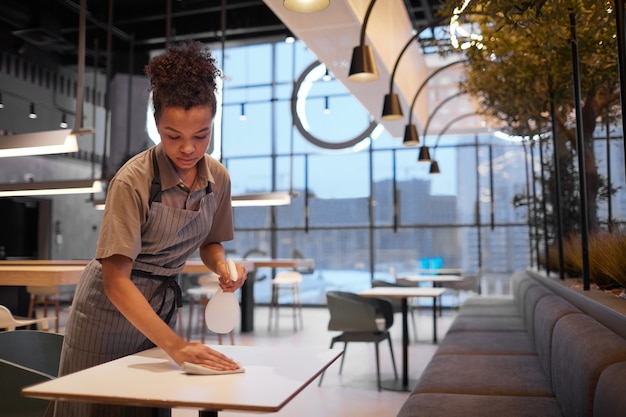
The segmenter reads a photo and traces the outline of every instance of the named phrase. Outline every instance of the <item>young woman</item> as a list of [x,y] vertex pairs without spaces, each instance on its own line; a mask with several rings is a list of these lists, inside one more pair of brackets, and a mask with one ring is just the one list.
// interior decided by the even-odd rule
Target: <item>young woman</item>
[[[220,276],[220,285],[224,291],[234,291],[243,285],[247,272],[242,265],[237,265],[239,280],[230,280],[224,249],[220,243],[234,238],[231,202],[230,178],[224,166],[206,154],[210,141],[216,108],[216,80],[221,74],[215,65],[215,59],[197,41],[173,45],[162,55],[153,58],[146,67],[146,73],[150,79],[155,121],[161,138],[161,143],[131,158],[116,174],[109,184],[105,209],[95,257],[87,266],[77,287],[66,328],[59,375],[64,375],[159,345],[176,364],[190,362],[218,370],[238,369],[233,360],[202,344],[185,342],[175,331],[176,309],[181,305],[181,291],[176,279],[189,256],[197,250],[204,264]],[[58,401],[55,405],[55,416],[139,416],[170,415],[170,411]]]

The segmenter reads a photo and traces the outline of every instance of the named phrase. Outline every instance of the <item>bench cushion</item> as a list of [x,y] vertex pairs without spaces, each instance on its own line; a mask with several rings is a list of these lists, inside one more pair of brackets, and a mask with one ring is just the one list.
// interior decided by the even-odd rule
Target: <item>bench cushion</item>
[[509,417],[562,417],[557,401],[554,397],[545,397],[478,395],[435,393],[418,393],[410,396],[400,409],[398,416],[405,417],[492,417],[496,416]]
[[550,381],[551,379],[551,353],[554,328],[558,320],[569,314],[581,314],[579,310],[561,297],[556,295],[549,295],[539,300],[535,308],[534,323],[535,339],[534,337],[535,350]]
[[430,392],[484,395],[519,396],[540,396],[553,397],[554,395],[536,355],[480,355],[436,354],[431,360],[423,372],[413,392],[415,393]]
[[624,384],[626,380],[626,362],[621,362],[608,366],[601,374],[596,388],[593,416],[612,417],[622,417],[626,412],[626,395],[624,395]]
[[613,363],[626,361],[626,341],[601,324],[585,314],[571,314],[562,318],[556,323],[553,334],[551,361],[553,390],[560,402],[564,415],[569,417],[586,416],[592,415],[596,385],[603,370]]
[[507,355],[536,355],[534,347],[527,333],[523,331],[490,332],[474,331],[459,331],[447,334],[441,343],[437,351],[438,354],[484,354]]
[[463,331],[502,332],[511,331],[520,332],[525,331],[522,319],[519,316],[507,317],[475,316],[469,315],[460,315],[453,321],[448,330],[448,334],[454,332]]

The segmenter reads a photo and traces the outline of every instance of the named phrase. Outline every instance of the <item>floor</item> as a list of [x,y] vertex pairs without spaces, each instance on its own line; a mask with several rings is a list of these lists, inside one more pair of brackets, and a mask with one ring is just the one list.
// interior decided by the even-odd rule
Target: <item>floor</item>
[[[339,375],[339,360],[325,372],[321,388],[316,379],[280,411],[271,415],[278,417],[294,416],[305,417],[342,417],[348,415],[368,417],[395,416],[409,393],[383,390],[378,392],[376,384],[375,351],[372,343],[351,343],[346,352],[342,375]],[[282,307],[280,315],[278,329],[268,330],[268,306],[255,306],[254,332],[245,333],[235,332],[235,345],[289,346],[296,349],[300,346],[327,348],[334,333],[327,330],[329,315],[325,307],[304,306],[303,311],[304,328],[294,332],[291,308]],[[418,332],[416,341],[410,321],[409,370],[410,379],[418,378],[437,348],[432,339],[433,321],[431,308],[417,310],[415,315]],[[402,370],[401,317],[398,313],[391,331],[398,372]],[[436,323],[439,340],[443,338],[456,313],[454,308],[444,310]],[[382,379],[393,378],[393,371],[387,345],[380,345]],[[508,279],[492,279],[483,286],[485,293],[506,293],[508,289]],[[197,309],[192,327],[192,340],[199,340],[202,323]],[[175,409],[172,417],[195,417],[199,412],[189,409]],[[250,417],[250,413],[223,411],[220,415],[231,417]],[[217,335],[209,333],[204,343],[217,344]],[[185,330],[188,322],[189,309],[186,305],[182,310]],[[69,307],[64,307],[61,316],[61,333],[64,326]],[[226,336],[223,343],[231,343]]]
[[[374,346],[370,343],[353,343],[348,345],[342,375],[338,374],[339,362],[333,363],[324,376],[322,386],[318,386],[319,379],[315,380],[280,411],[271,415],[278,417],[290,416],[309,417],[342,417],[348,415],[356,415],[368,417],[395,416],[409,393],[377,390]],[[291,308],[281,308],[278,327],[268,331],[268,307],[259,305],[255,309],[254,332],[244,333],[235,332],[234,340],[237,345],[289,346],[296,349],[300,346],[327,348],[333,335],[337,334],[326,329],[329,317],[327,309],[323,307],[303,307],[304,328],[294,332]],[[415,314],[419,336],[417,342],[413,339],[412,327],[410,328],[411,340],[409,348],[410,378],[418,377],[438,346],[432,343],[432,313],[427,310]],[[391,331],[393,347],[399,374],[402,366],[401,335],[401,317],[398,313]],[[393,378],[393,370],[387,344],[380,344],[381,379]],[[454,316],[454,311],[444,311],[442,316],[438,317],[438,334],[441,339]],[[194,417],[199,414],[195,409],[174,409],[173,417]],[[192,331],[192,340],[200,341],[200,321],[194,320]],[[237,417],[242,416],[251,417],[250,413],[220,411],[221,416]],[[62,307],[60,328],[63,333],[69,307]],[[204,341],[208,344],[218,344],[217,336],[209,332]],[[186,305],[183,309],[183,320],[186,329],[188,315],[188,309]],[[230,343],[229,337],[223,337],[223,343]],[[199,308],[194,317],[198,317]]]

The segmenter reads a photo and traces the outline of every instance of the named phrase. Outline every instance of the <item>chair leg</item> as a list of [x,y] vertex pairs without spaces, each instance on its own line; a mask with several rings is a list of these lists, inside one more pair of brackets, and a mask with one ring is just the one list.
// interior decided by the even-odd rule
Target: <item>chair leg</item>
[[376,365],[377,383],[378,391],[382,391],[381,382],[380,370],[379,349],[379,343],[375,342]]
[[[275,284],[271,284],[271,292],[269,309],[268,326],[268,331],[271,331],[272,325],[272,319],[274,315],[277,317],[279,312],[274,310],[277,308],[278,294],[278,288]],[[278,325],[278,320],[276,317],[276,328]]]
[[[323,371],[320,376],[320,378],[318,382],[318,387],[321,386],[322,382],[324,376],[326,371]],[[334,339],[331,340],[330,349],[332,349],[333,348],[335,341]]]
[[395,359],[392,343],[391,338],[388,334],[387,340],[388,338],[389,347],[391,355],[392,363],[394,371],[395,378],[397,381],[398,377],[398,374]]
[[[35,296],[31,294],[29,304],[27,316],[29,318],[33,318],[34,316],[34,312]],[[32,325],[27,326],[28,331],[29,330],[31,329]]]
[[347,346],[348,342],[344,342],[344,350],[340,364],[339,375],[341,375],[346,355],[347,355]]
[[59,334],[60,323],[59,325],[60,309],[60,302],[58,294],[53,300],[55,312],[55,332]]
[[[294,332],[298,330],[298,326],[299,300],[299,289],[298,284],[293,284],[292,287],[292,304],[293,318]],[[301,320],[301,313],[300,315],[300,322]]]
[[296,294],[293,300],[297,302],[297,306],[299,318],[300,329],[303,329],[303,321],[302,304],[300,290],[300,285],[296,283]]
[[418,333],[414,311],[412,307],[409,307],[412,321],[412,323],[414,338],[415,342],[418,342]]

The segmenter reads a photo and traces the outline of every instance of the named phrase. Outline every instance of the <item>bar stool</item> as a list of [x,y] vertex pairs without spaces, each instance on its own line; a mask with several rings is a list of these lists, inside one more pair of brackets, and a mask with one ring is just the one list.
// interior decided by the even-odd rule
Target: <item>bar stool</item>
[[48,318],[48,307],[53,305],[55,309],[55,317],[50,319],[55,319],[55,332],[59,334],[60,299],[59,286],[27,286],[26,289],[30,296],[30,300],[27,314],[28,318],[35,318],[36,314],[35,309],[36,306],[43,306],[43,317]]
[[[219,288],[219,278],[217,274],[206,274],[198,277],[198,286],[187,289],[187,293],[190,297],[189,312],[187,335],[186,339],[189,341],[191,337],[191,330],[193,323],[194,310],[199,309],[199,320],[201,324],[201,343],[204,343],[207,329],[207,327],[204,321],[204,311],[208,303],[211,298]],[[229,333],[231,345],[234,345],[234,330]],[[222,345],[222,334],[218,334],[218,343]]]
[[272,317],[274,316],[276,329],[278,327],[279,321],[280,295],[280,291],[287,290],[291,291],[292,297],[292,302],[294,326],[294,331],[297,331],[298,317],[301,329],[303,327],[302,312],[302,305],[300,297],[300,284],[303,278],[301,273],[296,271],[283,271],[276,274],[271,284],[271,297],[269,309],[268,331],[271,331],[272,323]]

